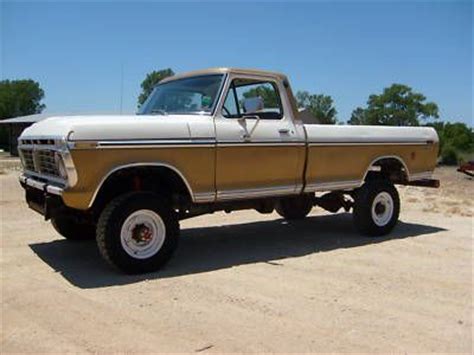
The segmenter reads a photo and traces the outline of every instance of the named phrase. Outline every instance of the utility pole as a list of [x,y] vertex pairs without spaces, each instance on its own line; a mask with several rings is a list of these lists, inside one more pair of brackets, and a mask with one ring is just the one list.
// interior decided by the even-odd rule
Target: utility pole
[[124,75],[123,70],[123,61],[121,64],[120,87],[120,114],[124,113],[123,112],[123,77]]

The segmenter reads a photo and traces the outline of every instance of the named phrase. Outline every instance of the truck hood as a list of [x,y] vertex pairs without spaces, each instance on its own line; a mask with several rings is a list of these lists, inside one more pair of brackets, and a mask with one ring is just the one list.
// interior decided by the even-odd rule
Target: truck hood
[[210,125],[208,116],[190,115],[154,115],[150,116],[144,115],[101,115],[99,116],[65,116],[51,117],[35,124],[24,130],[20,138],[67,138],[72,141],[95,140],[159,139],[168,138],[178,138],[182,139],[197,138],[209,138],[211,133],[208,129]]

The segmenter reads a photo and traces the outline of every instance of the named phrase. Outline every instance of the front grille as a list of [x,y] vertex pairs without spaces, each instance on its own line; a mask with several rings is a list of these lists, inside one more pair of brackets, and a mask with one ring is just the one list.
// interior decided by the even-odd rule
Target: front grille
[[48,149],[36,149],[34,150],[30,148],[20,148],[24,169],[33,172],[43,175],[54,177],[60,177],[59,171],[55,159],[55,151]]
[[36,159],[38,171],[41,174],[52,176],[59,177],[59,173],[57,165],[55,161],[54,155],[54,151],[50,150],[37,150],[36,153]]
[[55,144],[55,140],[53,139],[21,139],[20,142],[20,144],[30,145],[34,144],[43,145],[53,145]]
[[31,149],[21,149],[21,154],[23,159],[23,163],[25,170],[35,171],[33,154],[33,150]]

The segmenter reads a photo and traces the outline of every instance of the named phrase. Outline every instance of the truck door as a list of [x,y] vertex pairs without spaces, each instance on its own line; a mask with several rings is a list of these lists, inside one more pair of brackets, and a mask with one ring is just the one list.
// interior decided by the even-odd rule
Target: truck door
[[304,130],[301,124],[295,124],[283,83],[271,77],[238,75],[234,74],[228,78],[225,86],[223,99],[217,109],[215,122],[217,143],[216,156],[216,180],[217,200],[271,196],[299,193],[301,189],[305,150]]

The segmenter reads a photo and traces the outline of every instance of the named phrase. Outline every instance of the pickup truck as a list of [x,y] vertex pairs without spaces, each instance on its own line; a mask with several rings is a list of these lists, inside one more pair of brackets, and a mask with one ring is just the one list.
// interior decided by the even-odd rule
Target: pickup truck
[[303,124],[287,77],[278,73],[245,69],[215,68],[177,75],[160,81],[136,115],[53,117],[37,123],[26,129],[19,138],[19,150],[24,170],[19,179],[26,192],[26,201],[30,207],[44,216],[63,237],[72,240],[95,238],[104,259],[126,273],[148,272],[157,270],[169,260],[177,246],[180,220],[217,211],[229,212],[244,209],[254,209],[261,213],[277,213],[289,221],[304,218],[315,205],[332,212],[352,210],[355,228],[363,235],[380,236],[389,233],[397,223],[401,203],[394,184],[438,187],[439,181],[431,178],[437,160],[438,137],[434,129],[425,127],[393,127]]

